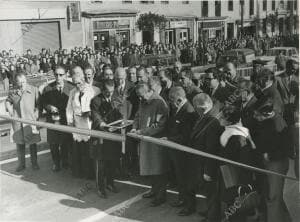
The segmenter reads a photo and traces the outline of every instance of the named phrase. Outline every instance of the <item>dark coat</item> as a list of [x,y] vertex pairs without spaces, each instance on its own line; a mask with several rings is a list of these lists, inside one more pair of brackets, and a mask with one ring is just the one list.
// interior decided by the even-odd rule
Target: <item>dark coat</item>
[[[189,146],[194,149],[198,150],[212,154],[217,155],[219,154],[220,142],[219,143],[220,136],[223,130],[223,129],[220,125],[219,121],[214,117],[209,112],[198,118],[192,130],[190,138]],[[216,160],[193,155],[191,153],[191,162],[194,166],[194,168],[198,168],[200,162],[200,164],[203,169],[203,173],[205,173],[213,178],[217,175],[218,164]]]
[[242,105],[241,112],[241,121],[243,125],[244,126],[249,129],[251,136],[253,132],[254,133],[253,129],[255,121],[253,117],[254,113],[255,104],[257,101],[257,99],[254,95],[244,107]]
[[[100,125],[103,122],[107,124],[113,122],[122,118],[122,116],[118,109],[114,107],[113,103],[106,100],[103,94],[99,94],[99,95],[93,98],[91,102],[91,115],[93,123],[92,124],[92,129],[105,131],[109,128],[101,128]],[[94,148],[92,153],[93,157],[93,158],[100,159],[116,159],[120,158],[121,152],[121,144],[122,143],[108,140],[103,140],[101,144],[100,140],[95,140],[100,142],[100,144],[96,142],[96,146],[92,147]]]
[[[128,119],[133,118],[132,113],[132,109],[133,105],[132,102],[135,103],[137,102],[132,99],[134,98],[131,98],[131,94],[134,93],[135,89],[134,84],[126,80],[124,90],[123,88],[123,92],[119,92],[116,88],[113,94],[112,99],[117,105],[118,103],[118,108],[121,114]],[[138,106],[138,101],[137,104],[133,104],[136,106]],[[125,109],[125,103],[126,105],[126,112]],[[127,101],[126,102],[126,103],[123,102]],[[136,109],[138,108],[136,107],[135,107]],[[127,114],[126,115],[126,116],[123,115]]]
[[165,131],[165,134],[168,139],[169,140],[182,145],[188,145],[190,133],[190,130],[193,128],[195,121],[194,121],[196,116],[195,113],[193,106],[187,101],[176,114],[176,110],[171,110],[170,114]]
[[[264,153],[268,153],[271,160],[277,160],[284,159],[288,154],[293,147],[289,147],[290,143],[287,131],[287,126],[282,116],[275,114],[275,116],[269,119],[260,122],[256,121],[255,129],[255,134],[253,135],[253,139],[259,153],[263,154]],[[281,128],[276,127],[281,125]]]
[[[272,85],[272,86],[264,90],[260,96],[259,96],[257,101],[254,106],[254,109],[256,109],[260,107],[266,103],[272,103],[273,105],[273,109],[275,113],[281,116],[283,115],[284,107],[281,97],[277,89],[275,84]],[[284,126],[280,124],[282,123],[281,121],[277,121],[275,126],[277,130],[281,130]],[[281,125],[276,125],[279,124]]]
[[[53,82],[49,84],[44,88],[40,98],[40,109],[42,110],[46,110],[47,105],[51,105],[57,107],[59,112],[60,120],[60,124],[63,125],[67,125],[66,114],[66,109],[69,97],[70,91],[74,88],[73,84],[67,81],[64,81],[64,87],[62,93],[57,90],[56,86],[56,82]],[[47,129],[47,141],[50,143],[58,143],[56,144],[62,143],[62,142],[64,138],[69,136],[69,134],[49,129]],[[46,121],[50,123],[54,123],[49,112],[46,115]]]

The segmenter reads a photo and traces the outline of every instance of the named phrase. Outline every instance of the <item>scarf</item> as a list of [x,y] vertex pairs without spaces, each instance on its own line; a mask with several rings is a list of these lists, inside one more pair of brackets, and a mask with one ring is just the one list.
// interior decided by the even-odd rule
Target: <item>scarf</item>
[[244,127],[239,123],[238,124],[226,126],[225,129],[225,130],[222,134],[220,138],[220,142],[223,147],[226,147],[227,144],[229,139],[232,137],[230,136],[241,136],[246,138],[250,141],[252,148],[253,149],[257,148],[256,147],[251,137],[248,129]]

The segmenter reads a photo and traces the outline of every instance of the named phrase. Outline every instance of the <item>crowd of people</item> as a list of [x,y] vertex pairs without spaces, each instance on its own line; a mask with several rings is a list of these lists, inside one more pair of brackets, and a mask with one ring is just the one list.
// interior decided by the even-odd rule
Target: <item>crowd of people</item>
[[[299,61],[289,59],[284,70],[278,76],[258,62],[254,63],[252,76],[238,76],[235,64],[228,62],[224,67],[207,69],[204,75],[198,78],[189,70],[183,68],[181,62],[177,61],[173,68],[158,67],[144,67],[134,60],[140,48],[127,49],[133,62],[126,64],[121,56],[122,51],[113,51],[117,58],[115,63],[105,50],[94,54],[90,48],[76,48],[69,54],[63,49],[52,56],[44,49],[35,60],[30,51],[21,59],[28,59],[28,64],[18,63],[21,57],[10,57],[12,52],[2,53],[2,64],[15,59],[17,63],[16,71],[12,80],[16,88],[10,91],[6,101],[6,109],[11,116],[37,121],[44,115],[47,122],[59,125],[66,125],[78,128],[98,130],[108,132],[120,133],[120,129],[111,126],[110,122],[132,120],[133,124],[127,128],[127,132],[153,137],[187,146],[193,149],[220,156],[242,163],[273,171],[285,175],[289,166],[289,158],[295,159],[295,175],[299,176],[298,128],[299,96]],[[148,177],[151,183],[151,190],[142,197],[152,199],[150,206],[155,207],[165,203],[167,198],[166,191],[168,185],[173,184],[179,192],[178,199],[172,206],[181,208],[177,215],[188,216],[196,211],[196,192],[206,196],[206,209],[200,214],[208,221],[222,222],[225,214],[221,210],[221,203],[234,204],[237,190],[247,193],[249,189],[257,194],[257,200],[247,204],[246,210],[225,215],[229,221],[246,221],[246,217],[258,214],[262,221],[275,222],[292,221],[283,198],[284,178],[279,176],[260,174],[253,171],[222,163],[218,161],[182,151],[170,149],[158,144],[136,140],[130,137],[126,138],[124,154],[120,142],[83,135],[76,133],[71,134],[47,129],[47,142],[49,143],[53,162],[52,170],[56,172],[70,168],[74,177],[96,180],[98,195],[102,198],[108,198],[108,191],[115,193],[119,192],[114,182],[118,171],[130,176],[136,174]],[[38,170],[37,151],[37,143],[41,140],[38,128],[13,121],[13,140],[17,145],[18,163],[17,172],[25,170],[25,146],[29,144],[33,170]],[[43,72],[54,71],[55,81],[39,89],[28,84],[26,76],[34,70]],[[235,175],[236,180],[227,181],[225,171]],[[228,40],[228,47],[238,44],[233,40]],[[217,41],[211,41],[211,45],[218,46]],[[72,82],[67,81],[68,74],[72,78]]]
[[196,43],[188,42],[181,42],[176,45],[172,44],[165,44],[159,43],[136,45],[133,44],[127,47],[123,46],[112,46],[96,52],[89,48],[75,47],[69,51],[63,49],[52,52],[47,49],[42,49],[38,55],[33,55],[32,51],[28,49],[26,55],[22,56],[14,53],[12,49],[8,51],[4,50],[0,53],[0,66],[1,74],[0,79],[4,81],[4,89],[6,89],[13,80],[14,75],[19,71],[23,71],[30,75],[47,73],[54,70],[59,65],[63,66],[68,71],[75,65],[85,66],[88,64],[95,68],[98,74],[100,65],[109,64],[114,68],[121,66],[128,67],[145,63],[144,57],[148,55],[171,55],[177,60],[183,63],[189,63],[193,65],[199,65],[214,64],[220,56],[227,50],[239,48],[249,48],[254,50],[257,55],[265,54],[268,49],[279,46],[289,46],[298,47],[298,35],[291,35],[289,36],[278,36],[258,38],[251,36],[247,36],[237,39],[228,39],[216,38],[205,41],[197,41]]

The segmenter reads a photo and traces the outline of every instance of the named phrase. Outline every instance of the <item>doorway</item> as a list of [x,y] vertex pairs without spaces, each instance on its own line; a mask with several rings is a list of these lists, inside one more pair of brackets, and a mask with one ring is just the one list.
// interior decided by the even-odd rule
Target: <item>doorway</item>
[[94,32],[94,48],[95,50],[99,50],[104,48],[109,47],[109,31],[103,31],[99,32]]
[[165,33],[165,43],[168,44],[175,44],[175,39],[174,30],[167,30]]
[[142,38],[143,44],[152,44],[153,42],[153,32],[149,31],[142,31]]

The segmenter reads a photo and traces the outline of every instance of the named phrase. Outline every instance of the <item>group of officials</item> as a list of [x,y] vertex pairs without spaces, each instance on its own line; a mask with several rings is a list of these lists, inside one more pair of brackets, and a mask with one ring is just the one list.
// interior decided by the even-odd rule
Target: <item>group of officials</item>
[[[18,73],[15,78],[17,89],[11,91],[6,101],[6,107],[11,116],[38,121],[39,116],[45,115],[48,123],[119,133],[108,124],[123,119],[131,119],[134,123],[127,130],[133,133],[167,140],[211,154],[218,155],[240,162],[284,174],[288,172],[288,157],[294,157],[294,147],[297,146],[296,127],[298,108],[298,61],[289,60],[284,71],[278,77],[259,63],[255,63],[252,78],[238,76],[235,64],[229,63],[219,69],[209,68],[202,77],[196,80],[191,70],[184,70],[178,61],[172,70],[159,68],[153,73],[142,67],[130,67],[126,70],[120,66],[114,70],[108,65],[104,65],[100,79],[94,78],[94,68],[76,66],[71,71],[72,83],[66,80],[67,74],[64,67],[58,66],[55,70],[55,81],[39,90],[27,84],[25,73]],[[222,193],[226,191],[220,165],[225,165],[215,160],[180,151],[167,148],[153,143],[127,138],[125,152],[123,156],[121,142],[104,139],[92,138],[88,135],[72,134],[47,129],[47,140],[50,145],[53,162],[53,171],[57,172],[64,168],[71,167],[72,173],[75,177],[91,179],[96,178],[98,193],[102,198],[107,198],[107,190],[117,194],[118,190],[114,183],[115,175],[120,166],[120,159],[124,162],[128,171],[133,172],[139,165],[139,174],[150,178],[152,188],[143,198],[152,198],[151,206],[158,206],[166,202],[166,190],[171,178],[176,178],[175,183],[179,192],[178,199],[171,205],[182,209],[177,213],[182,217],[196,212],[196,192],[200,192],[206,196],[206,210],[201,213],[205,221],[220,221],[223,214],[221,211]],[[260,194],[260,200],[256,207],[263,216],[261,221],[275,222],[292,221],[283,199],[284,178],[278,176],[258,174],[252,171],[236,167],[238,184],[251,185]],[[13,127],[14,131],[13,138],[17,145],[17,149],[19,164],[16,170],[21,171],[25,169],[25,144],[29,144],[33,169],[39,169],[36,152],[36,143],[40,141],[39,131],[36,127],[14,122]],[[245,214],[230,215],[229,221],[245,221],[245,217],[256,211]]]

